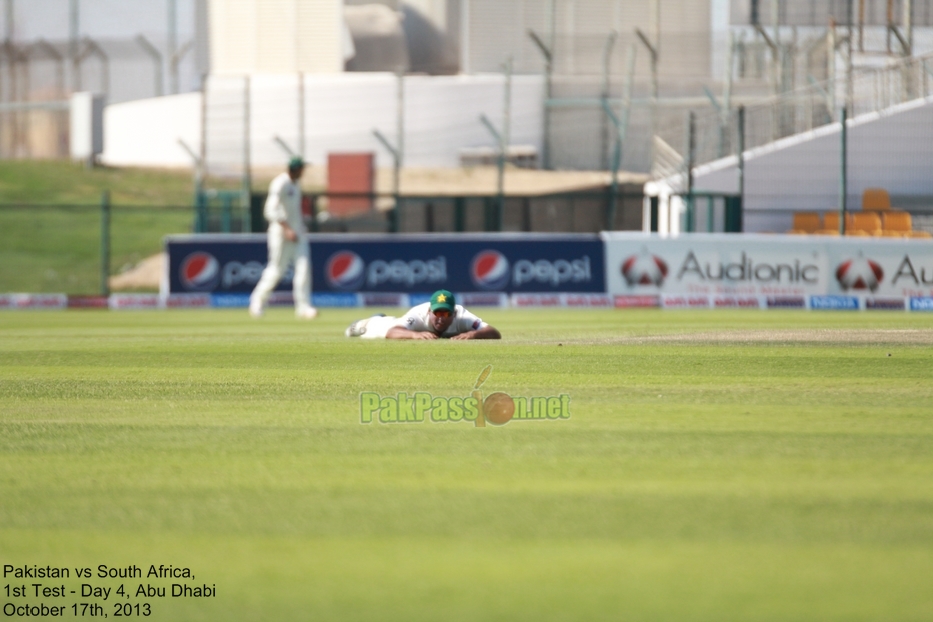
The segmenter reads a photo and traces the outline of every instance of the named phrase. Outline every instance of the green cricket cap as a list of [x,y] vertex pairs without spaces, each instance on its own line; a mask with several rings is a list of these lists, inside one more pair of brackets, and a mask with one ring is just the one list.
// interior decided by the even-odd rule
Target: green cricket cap
[[288,166],[289,170],[293,169],[304,168],[305,164],[304,160],[299,156],[295,156],[289,159]]
[[433,312],[440,309],[445,309],[453,313],[454,313],[456,301],[454,296],[450,291],[442,289],[437,291],[431,296],[430,303],[430,310]]

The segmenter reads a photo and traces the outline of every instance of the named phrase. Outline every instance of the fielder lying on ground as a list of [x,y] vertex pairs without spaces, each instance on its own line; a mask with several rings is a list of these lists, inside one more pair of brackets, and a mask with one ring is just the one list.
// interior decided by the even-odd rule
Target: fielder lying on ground
[[460,305],[456,304],[454,295],[446,290],[437,290],[428,302],[413,307],[401,318],[380,315],[356,321],[346,329],[345,335],[349,337],[360,337],[366,339],[433,339],[446,338],[458,340],[475,339],[502,339],[499,331]]

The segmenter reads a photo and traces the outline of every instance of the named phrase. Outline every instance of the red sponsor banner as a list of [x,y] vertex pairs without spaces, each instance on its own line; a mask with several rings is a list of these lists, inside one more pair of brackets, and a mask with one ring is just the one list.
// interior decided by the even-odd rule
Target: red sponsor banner
[[68,297],[64,294],[36,294],[16,293],[0,295],[0,309],[19,310],[52,310],[63,309],[67,307]]
[[209,308],[211,305],[211,298],[210,294],[172,294],[165,299],[165,308]]
[[69,295],[67,301],[67,308],[73,308],[96,309],[105,309],[109,307],[109,300],[107,296],[81,296]]
[[112,294],[109,298],[109,307],[113,310],[134,310],[157,309],[161,307],[161,301],[159,295],[155,294]]
[[757,297],[752,297],[718,296],[713,298],[713,308],[749,308],[760,309],[762,306],[760,299]]
[[512,294],[511,299],[511,305],[515,307],[557,307],[564,306],[564,302],[561,298],[561,294]]
[[572,307],[606,308],[613,306],[610,297],[606,295],[596,294],[573,294],[569,293],[565,295],[565,306]]
[[656,308],[661,306],[660,296],[642,295],[618,295],[613,297],[613,303],[616,308]]
[[694,295],[664,295],[661,299],[663,308],[710,308],[710,299],[708,296]]

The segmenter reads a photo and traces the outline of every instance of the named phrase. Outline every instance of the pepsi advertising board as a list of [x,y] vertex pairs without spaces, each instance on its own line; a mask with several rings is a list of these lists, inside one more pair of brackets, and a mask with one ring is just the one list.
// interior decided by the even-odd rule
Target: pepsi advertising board
[[[267,260],[266,236],[254,234],[232,235],[208,235],[166,236],[165,243],[168,273],[163,283],[168,285],[168,294],[189,293],[250,293],[258,281]],[[291,291],[291,272],[289,271],[278,285],[277,290]]]
[[[314,293],[350,294],[360,292],[421,293],[443,288],[462,293],[604,293],[606,289],[604,246],[597,235],[498,234],[418,235],[331,235],[310,235]],[[260,235],[167,236],[168,273],[166,281],[169,293],[249,293],[259,279],[267,257],[265,236]],[[291,273],[287,273],[276,289],[288,292],[291,288]]]

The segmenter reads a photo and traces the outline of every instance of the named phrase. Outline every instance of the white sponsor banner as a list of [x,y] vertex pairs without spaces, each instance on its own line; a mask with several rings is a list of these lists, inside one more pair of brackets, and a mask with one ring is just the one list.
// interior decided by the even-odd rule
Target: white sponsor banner
[[607,292],[612,296],[660,296],[663,307],[758,308],[804,307],[810,296],[838,296],[880,299],[924,298],[933,296],[933,241],[874,238],[836,238],[825,236],[791,236],[760,234],[691,234],[668,238],[638,233],[605,233]]
[[0,294],[0,309],[17,310],[34,310],[41,309],[56,310],[66,308],[68,299],[66,294],[42,294],[14,293],[12,294]]

